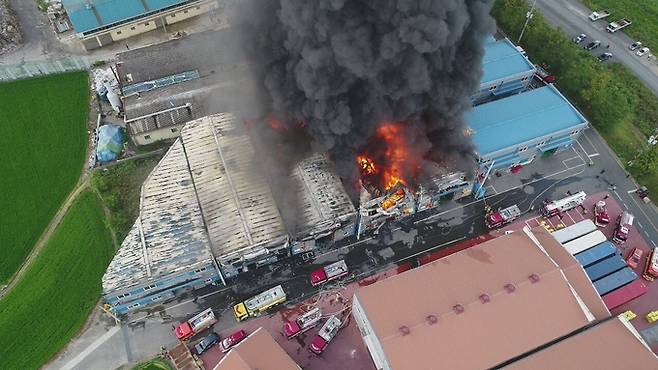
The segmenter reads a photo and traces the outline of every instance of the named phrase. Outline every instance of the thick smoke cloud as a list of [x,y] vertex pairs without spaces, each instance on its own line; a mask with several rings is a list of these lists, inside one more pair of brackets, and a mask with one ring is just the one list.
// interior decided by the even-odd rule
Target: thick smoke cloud
[[367,144],[379,125],[389,122],[401,122],[411,137],[407,141],[418,143],[426,159],[465,169],[473,165],[471,142],[465,133],[462,115],[471,105],[469,97],[479,86],[484,38],[495,30],[489,14],[491,1],[487,0],[278,0],[261,6],[261,53],[266,64],[264,82],[272,100],[273,111],[286,122],[304,122],[314,150],[328,151],[344,178],[354,178],[357,173],[355,157]]

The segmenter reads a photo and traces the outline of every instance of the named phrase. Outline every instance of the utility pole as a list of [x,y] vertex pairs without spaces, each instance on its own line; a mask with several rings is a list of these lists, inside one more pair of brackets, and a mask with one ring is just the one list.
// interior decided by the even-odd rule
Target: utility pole
[[533,0],[533,2],[530,9],[526,14],[526,20],[524,25],[522,29],[519,37],[517,42],[517,46],[519,44],[521,40],[525,30],[530,20],[533,16],[533,13],[537,0]]

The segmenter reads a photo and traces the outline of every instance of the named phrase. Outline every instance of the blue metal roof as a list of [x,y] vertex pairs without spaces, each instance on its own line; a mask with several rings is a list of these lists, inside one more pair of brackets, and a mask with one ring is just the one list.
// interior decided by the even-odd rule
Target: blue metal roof
[[515,47],[507,38],[496,41],[494,38],[486,38],[484,46],[483,69],[483,74],[481,80],[482,85],[508,77],[526,72],[534,71],[534,67]]
[[91,31],[106,26],[118,23],[125,20],[150,13],[172,6],[189,2],[189,0],[62,0],[63,7],[64,6],[76,32],[81,33]]
[[482,157],[505,148],[514,147],[525,142],[586,123],[585,118],[564,98],[551,85],[539,88],[505,98],[480,105],[475,107],[464,116],[472,132],[472,139],[478,153]]

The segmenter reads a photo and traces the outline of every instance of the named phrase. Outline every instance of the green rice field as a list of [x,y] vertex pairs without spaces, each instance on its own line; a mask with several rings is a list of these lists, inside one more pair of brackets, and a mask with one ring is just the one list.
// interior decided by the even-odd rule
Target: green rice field
[[111,235],[104,222],[104,217],[99,198],[92,191],[84,191],[76,200],[44,248],[15,286],[0,302],[0,369],[36,369],[45,363],[64,346],[81,328],[100,297],[101,289],[101,278],[113,254],[113,248]]
[[88,86],[87,72],[77,72],[0,84],[0,158],[0,176],[0,286],[6,283],[18,269],[66,197],[77,183],[84,162],[87,144]]

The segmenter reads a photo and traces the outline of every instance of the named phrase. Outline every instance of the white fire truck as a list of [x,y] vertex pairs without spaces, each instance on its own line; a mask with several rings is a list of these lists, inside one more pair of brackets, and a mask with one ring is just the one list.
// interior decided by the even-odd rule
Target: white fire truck
[[617,221],[617,225],[613,235],[613,241],[619,243],[625,243],[627,239],[629,234],[630,228],[633,225],[634,217],[633,215],[625,211],[620,215],[618,216]]
[[335,336],[342,327],[342,322],[335,314],[327,320],[309,346],[309,350],[315,354],[319,355],[325,350],[329,343]]
[[596,203],[594,208],[595,220],[595,224],[600,227],[604,227],[608,225],[610,220],[609,217],[607,210],[605,201],[601,200]]
[[548,218],[570,210],[582,205],[586,197],[586,193],[582,191],[577,193],[556,201],[545,201],[541,209],[541,213],[543,216]]
[[486,226],[490,229],[494,229],[500,227],[513,221],[518,218],[521,214],[521,212],[517,205],[513,205],[513,206],[493,212],[489,207],[487,213],[485,217],[485,222]]

